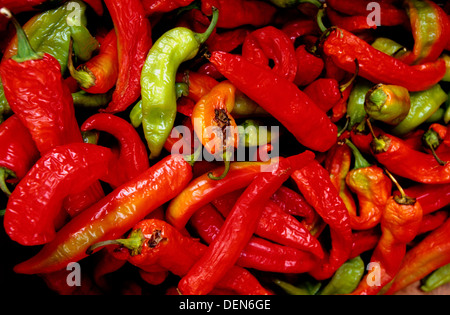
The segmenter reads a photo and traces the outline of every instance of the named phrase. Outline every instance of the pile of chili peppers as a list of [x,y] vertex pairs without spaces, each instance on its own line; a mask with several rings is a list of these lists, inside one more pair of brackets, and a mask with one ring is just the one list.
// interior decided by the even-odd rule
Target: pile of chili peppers
[[[412,286],[423,292],[431,292],[450,282],[450,3],[440,0],[394,0],[378,1],[360,0],[120,0],[51,1],[39,0],[0,0],[1,61],[0,66],[0,170],[2,246],[15,249],[10,272],[43,282],[51,292],[63,295],[119,294],[194,295],[363,295],[400,294]],[[80,266],[80,285],[69,285],[73,264]],[[252,153],[239,159],[236,152],[241,147]],[[208,134],[208,128],[217,128],[220,134]]]

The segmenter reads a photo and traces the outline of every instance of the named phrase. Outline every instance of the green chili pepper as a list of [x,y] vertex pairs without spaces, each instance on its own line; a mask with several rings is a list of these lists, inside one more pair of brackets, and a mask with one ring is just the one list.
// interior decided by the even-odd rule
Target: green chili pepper
[[359,124],[365,121],[367,114],[365,110],[365,102],[366,96],[369,91],[373,86],[373,83],[366,80],[361,79],[357,81],[357,82],[353,88],[351,93],[349,97],[347,108],[347,116],[349,120],[349,129],[351,130],[354,126]]
[[450,122],[450,92],[448,95],[448,98],[446,102],[446,108],[445,113],[443,119],[446,125],[447,124]]
[[384,53],[394,57],[400,52],[405,52],[406,50],[407,49],[398,43],[388,38],[383,37],[379,37],[381,38],[377,38],[372,44],[372,47]]
[[430,275],[423,280],[423,285],[421,286],[421,290],[425,292],[430,292],[448,283],[450,283],[450,264],[447,265],[442,267],[435,271]]
[[306,282],[299,286],[295,286],[287,282],[277,279],[275,279],[274,282],[277,285],[282,289],[289,295],[297,296],[310,295],[316,295],[319,290],[320,290],[321,284],[322,283],[311,284],[313,283],[307,282]]
[[362,278],[364,274],[365,270],[365,265],[361,257],[357,257],[348,261],[341,266],[330,281],[320,293],[320,295],[343,295],[352,293],[356,289]]
[[246,120],[243,124],[239,125],[238,128],[241,139],[241,143],[248,147],[253,147],[258,146],[264,144],[270,144],[272,139],[272,135],[271,131],[266,128],[261,128],[265,126],[261,122],[254,120]]
[[142,122],[145,136],[151,153],[150,158],[153,159],[159,156],[166,141],[174,125],[177,111],[176,94],[175,86],[177,70],[182,63],[195,57],[199,51],[200,47],[209,37],[214,30],[218,20],[218,11],[214,10],[211,24],[204,34],[199,34],[183,27],[178,27],[167,32],[155,42],[149,53],[143,69],[141,78],[142,96]]
[[442,107],[440,107],[430,118],[425,121],[426,124],[431,124],[440,122],[444,117],[446,112],[446,109]]
[[88,131],[82,132],[82,135],[84,143],[91,144],[98,144],[99,136],[99,132],[97,131],[91,130],[93,131]]
[[238,117],[255,116],[270,116],[267,112],[255,102],[239,90],[236,90],[235,100],[235,104],[234,108],[232,112],[233,117],[238,116]]
[[392,130],[393,133],[397,135],[404,135],[414,130],[419,126],[425,122],[448,100],[448,96],[443,90],[439,84],[437,84],[430,89],[425,91],[419,92],[411,93],[411,108],[409,113],[407,117]]
[[411,108],[410,92],[405,88],[400,86],[390,85],[378,84],[367,93],[365,101],[365,110],[370,117],[376,120],[381,121],[390,125],[396,125],[403,121],[408,115]]
[[73,93],[72,96],[74,102],[74,106],[78,107],[89,108],[98,108],[106,106],[111,102],[112,98],[113,91],[111,91],[105,94],[90,94],[84,91],[78,91],[80,92]]
[[68,19],[68,23],[70,26],[71,33],[71,37],[73,41],[73,51],[75,56],[81,61],[87,61],[91,59],[93,54],[99,47],[99,42],[92,36],[87,28],[83,25],[77,25],[75,20],[69,23],[70,19]]
[[8,197],[9,195],[10,197],[11,193],[6,183],[7,178],[12,177],[12,178],[16,178],[16,174],[12,171],[6,168],[2,167],[0,167],[0,190],[4,192]]
[[442,59],[444,59],[446,64],[446,68],[447,70],[445,75],[442,81],[446,82],[450,82],[450,55],[446,54],[445,53],[442,57]]

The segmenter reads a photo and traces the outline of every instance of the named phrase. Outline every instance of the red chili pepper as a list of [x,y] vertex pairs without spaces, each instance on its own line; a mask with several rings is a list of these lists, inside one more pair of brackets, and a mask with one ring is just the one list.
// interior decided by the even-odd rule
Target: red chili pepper
[[[298,64],[298,69],[294,83],[299,86],[306,86],[310,84],[319,77],[322,73],[324,69],[325,65],[324,61],[320,58],[311,53],[306,49],[306,45],[300,45],[296,50],[296,56]],[[318,107],[323,107],[318,103]]]
[[[276,243],[309,252],[320,258],[323,258],[323,251],[320,243],[311,234],[302,223],[292,216],[285,212],[274,202],[269,200],[264,208],[255,231],[255,235],[259,236],[275,243]],[[226,219],[242,194],[241,190],[226,195],[213,201],[212,203]],[[228,202],[222,202],[224,198]]]
[[153,15],[157,13],[166,13],[177,9],[181,7],[184,7],[189,5],[194,1],[192,0],[141,0],[143,6],[147,15]]
[[[155,268],[160,268],[165,269],[178,276],[184,276],[189,270],[202,256],[207,249],[207,247],[192,237],[183,235],[177,230],[165,222],[158,220],[145,220],[138,223],[133,229],[128,239],[116,240],[98,243],[89,249],[89,252],[96,249],[96,248],[112,244],[119,244],[129,249],[130,253],[129,262],[134,265],[145,270]],[[237,266],[233,266],[217,284],[217,288],[224,289],[229,289],[239,293],[248,295],[261,294],[265,295],[270,293],[260,285],[257,279],[246,270]]]
[[13,182],[18,182],[22,180],[40,156],[35,144],[28,130],[21,122],[17,115],[13,115],[3,122],[0,126],[0,187],[7,195],[11,194],[5,180],[9,177],[14,178]]
[[109,162],[112,155],[109,149],[89,144],[72,144],[58,147],[44,155],[33,167],[19,184],[9,198],[4,220],[5,229],[12,240],[27,246],[44,244],[53,240],[55,236],[55,229],[54,222],[62,210],[63,202],[68,195],[81,192],[107,173],[109,169]]
[[247,36],[242,47],[242,56],[250,61],[255,63],[260,66],[269,67],[269,60],[273,60],[274,64],[273,71],[282,77],[291,82],[296,78],[298,66],[296,59],[295,50],[294,46],[287,35],[282,31],[272,26],[268,26],[254,31]]
[[[266,202],[289,177],[296,169],[300,169],[314,158],[313,152],[306,152],[306,153],[280,161],[272,170],[272,172],[263,173],[257,176],[239,199],[226,221],[219,234],[209,246],[205,254],[201,257],[181,280],[178,286],[182,294],[205,294],[211,291],[217,283],[236,262],[245,246],[251,238],[257,226],[258,220]],[[239,230],[239,234],[234,232]]]
[[141,93],[140,78],[142,69],[152,44],[151,29],[150,21],[146,18],[143,6],[140,0],[128,0],[119,2],[111,0],[105,0],[105,3],[111,15],[117,35],[118,47],[119,72],[115,90],[113,96],[113,100],[105,111],[111,113],[121,112],[125,110],[138,99]]
[[271,200],[277,204],[283,211],[294,216],[298,216],[304,218],[305,225],[309,225],[313,223],[316,217],[316,213],[312,206],[308,204],[303,196],[295,191],[287,187],[283,186],[271,197]]
[[98,254],[99,258],[95,265],[93,272],[93,279],[96,285],[103,290],[107,291],[111,290],[111,286],[107,280],[107,276],[116,272],[126,265],[127,260],[117,258],[110,252],[108,247],[108,249],[103,250]]
[[[368,9],[369,4],[373,1],[367,0],[358,1],[346,0],[328,0],[326,4],[335,10],[348,15],[353,16],[365,16],[365,20],[370,12]],[[396,7],[393,3],[386,1],[376,1],[380,6],[381,11],[380,13],[381,21],[381,25],[386,26],[394,26],[401,25],[408,21],[408,17],[405,11],[401,8]]]
[[337,140],[337,128],[320,108],[293,83],[286,80],[278,76],[271,71],[256,65],[239,56],[220,52],[213,52],[210,60],[219,70],[228,79],[241,91],[257,103],[285,126],[297,139],[302,144],[310,149],[323,152],[328,150]]
[[407,195],[412,197],[416,199],[421,205],[423,209],[424,214],[429,214],[444,208],[450,204],[450,184],[439,185],[417,184],[415,185],[404,189]]
[[119,117],[109,114],[101,113],[92,116],[84,122],[81,128],[82,131],[89,131],[94,130],[106,132],[114,136],[119,141],[119,157],[113,164],[111,171],[106,178],[102,179],[106,182],[111,184],[114,189],[135,178],[147,170],[150,166],[147,148],[140,136],[131,124],[127,121]]
[[309,273],[318,280],[330,278],[343,263],[348,260],[352,249],[353,242],[348,211],[337,190],[331,181],[329,174],[316,160],[301,170],[295,172],[292,176],[302,194],[308,202],[329,226],[331,234],[332,246],[331,252],[322,260],[318,264],[315,269]]
[[377,27],[376,23],[370,24],[368,22],[368,16],[369,11],[367,11],[366,15],[356,15],[348,16],[344,15],[339,12],[335,11],[332,7],[326,7],[326,14],[330,21],[332,25],[346,30],[350,32],[356,33],[365,30],[372,29],[376,29]]
[[358,231],[353,233],[353,245],[351,254],[349,258],[354,258],[359,256],[366,252],[374,249],[377,245],[380,239],[381,234],[376,227],[375,229],[373,229],[362,231]]
[[389,84],[402,86],[413,92],[426,90],[438,83],[445,75],[445,61],[441,59],[420,65],[410,66],[395,58],[385,54],[350,32],[342,29],[333,28],[326,33],[322,40],[321,45],[323,53],[330,58],[340,68],[351,73],[356,73],[355,59],[359,65],[359,75],[373,82]]
[[319,35],[319,29],[317,25],[316,21],[309,19],[298,19],[296,20],[290,21],[283,25],[281,29],[290,38],[293,43],[295,43],[297,39],[303,36],[308,35]]
[[96,204],[85,210],[65,225],[57,234],[53,241],[45,245],[37,255],[26,261],[14,267],[15,272],[28,274],[45,273],[65,268],[69,262],[75,262],[79,261],[87,256],[85,252],[92,244],[106,240],[119,238],[150,213],[179,194],[192,179],[192,167],[183,156],[175,155],[164,159],[133,180],[117,189]]
[[401,193],[401,197],[391,197],[386,204],[381,223],[382,234],[380,240],[371,256],[371,263],[376,264],[374,268],[379,272],[379,282],[374,285],[369,281],[372,274],[367,274],[360,283],[358,287],[352,294],[355,295],[376,295],[388,284],[395,278],[399,271],[403,260],[407,251],[407,244],[411,242],[418,234],[421,224],[423,216],[423,212],[419,202],[405,195],[400,186],[398,186]]
[[450,263],[450,220],[447,220],[444,225],[443,225],[425,237],[422,241],[407,252],[404,258],[399,271],[395,279],[386,294],[386,295],[393,294],[424,278],[432,272]]
[[446,222],[449,215],[446,210],[442,210],[432,214],[424,215],[422,221],[421,225],[419,229],[418,234],[424,234],[435,230],[439,228],[440,226]]
[[111,90],[115,85],[118,79],[119,71],[117,38],[115,30],[110,31],[101,44],[99,53],[88,61],[87,63],[81,65],[75,70],[71,65],[71,59],[69,59],[69,69],[72,75],[80,85],[82,89],[91,94],[104,94]]
[[[313,256],[309,253],[285,246],[273,243],[259,237],[253,236],[248,243],[242,252],[236,264],[244,268],[252,269],[269,272],[297,274],[305,273],[313,268],[316,262]],[[225,220],[215,208],[208,204],[208,205],[198,210],[191,218],[190,224],[204,241],[208,244],[212,243],[219,233],[224,224]]]
[[[413,150],[400,139],[394,136],[385,133],[373,141],[372,146],[372,151],[378,162],[394,174],[420,183],[429,184],[446,184],[450,183],[450,164],[440,165],[432,154],[425,153]],[[446,161],[450,161],[450,152],[441,153],[441,158]]]
[[209,17],[212,13],[212,8],[214,7],[218,9],[220,13],[219,20],[216,27],[231,29],[246,25],[251,25],[257,27],[268,25],[272,21],[277,10],[274,6],[260,1],[250,0],[206,0],[201,3],[201,11]]
[[219,84],[219,82],[211,76],[192,71],[185,71],[187,72],[177,74],[177,82],[183,82],[189,85],[189,93],[188,97],[196,103],[203,97],[209,93],[215,86]]

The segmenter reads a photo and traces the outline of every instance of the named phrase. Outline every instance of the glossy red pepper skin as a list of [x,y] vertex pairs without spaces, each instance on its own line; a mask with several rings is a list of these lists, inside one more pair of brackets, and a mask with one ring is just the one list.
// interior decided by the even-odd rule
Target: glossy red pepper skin
[[208,249],[202,257],[189,271],[181,280],[178,287],[183,294],[191,295],[194,294],[206,294],[210,292],[216,284],[236,262],[239,258],[240,254],[252,236],[256,228],[261,213],[265,203],[288,178],[296,169],[300,169],[314,158],[313,152],[306,152],[306,153],[280,161],[271,172],[259,174],[239,199],[235,206],[226,220],[219,234],[209,246]]
[[331,148],[337,142],[337,128],[323,111],[304,93],[293,83],[286,80],[276,75],[272,71],[258,66],[250,62],[241,56],[218,52],[213,52],[210,60],[222,74],[236,86],[241,91],[257,103],[285,126],[297,139],[302,144],[311,150],[323,152]]
[[112,165],[112,169],[107,178],[102,179],[106,182],[110,184],[115,188],[135,178],[147,170],[150,166],[147,148],[136,130],[129,122],[115,115],[104,113],[100,113],[92,116],[84,122],[81,128],[82,131],[90,131],[94,130],[106,132],[112,135],[118,140],[119,146],[119,157]]
[[[366,30],[372,29],[376,29],[378,25],[374,24],[369,25],[367,15],[348,16],[344,15],[330,7],[326,8],[326,14],[330,21],[332,25],[346,30],[353,33],[357,33]],[[369,11],[366,12],[369,13]]]
[[111,0],[105,0],[105,3],[111,15],[117,35],[119,71],[118,78],[112,101],[108,106],[105,111],[109,113],[117,113],[125,110],[139,98],[141,92],[140,77],[147,55],[153,44],[151,35],[152,33],[150,21],[146,17],[142,4],[140,0],[128,0],[119,2]]
[[352,250],[353,242],[352,233],[348,211],[337,190],[331,181],[329,173],[316,160],[301,170],[295,172],[292,176],[300,191],[309,203],[329,226],[331,232],[332,248],[329,254],[322,260],[318,264],[315,269],[309,273],[318,280],[330,278],[343,263],[348,260]]
[[295,191],[287,187],[283,186],[271,197],[271,200],[277,204],[283,211],[294,216],[296,216],[304,218],[304,222],[308,225],[314,222],[316,215],[315,211],[312,206],[308,204],[303,196]]
[[179,194],[192,178],[192,167],[182,156],[174,155],[164,159],[133,180],[117,189],[96,204],[87,209],[74,218],[59,231],[53,241],[45,245],[36,256],[14,267],[16,273],[33,274],[51,272],[66,267],[69,262],[79,261],[87,256],[86,251],[91,245],[105,240],[116,239],[120,237],[153,211]]
[[317,35],[320,33],[316,22],[310,19],[295,19],[297,20],[290,21],[286,23],[282,26],[281,30],[286,33],[293,43],[295,43],[297,39],[303,36],[308,35]]
[[[384,133],[380,138],[383,143],[383,147],[376,150],[372,149],[374,156],[380,164],[387,168],[392,173],[417,182],[425,184],[450,184],[450,163],[443,166],[438,163],[432,154],[430,154],[414,150],[404,143],[400,138]],[[450,160],[450,152],[440,153],[440,158],[446,161]]]
[[18,185],[10,197],[8,202],[4,220],[5,229],[11,239],[25,246],[40,245],[47,243],[53,240],[56,235],[54,222],[63,210],[63,204],[65,197],[82,192],[101,177],[108,173],[109,164],[112,154],[109,149],[89,144],[71,144],[63,146],[59,146],[41,157]]
[[219,19],[217,27],[222,28],[231,29],[246,25],[251,25],[257,27],[267,26],[273,19],[276,12],[276,8],[268,3],[252,0],[206,0],[201,3],[201,11],[209,17],[212,13],[212,8],[214,7],[218,9],[220,13]]
[[172,11],[178,8],[187,6],[193,2],[193,0],[141,0],[142,4],[147,15],[151,16],[157,13],[164,13]]
[[[284,273],[299,274],[304,273],[312,269],[316,262],[315,258],[309,253],[285,246],[277,244],[256,236],[253,236],[242,252],[236,264],[244,268],[248,268],[268,272]],[[217,237],[225,221],[223,217],[212,205],[207,205],[195,213],[190,220],[190,224],[204,241],[209,245]]]
[[40,155],[32,138],[28,129],[23,125],[18,116],[14,115],[10,117],[0,125],[0,168],[4,168],[14,172],[17,181],[20,181],[27,173],[38,159],[39,159]]
[[415,185],[404,189],[406,194],[411,197],[416,199],[422,206],[424,214],[430,214],[434,212],[444,208],[450,204],[450,184],[438,185],[417,184]]
[[293,44],[284,32],[272,26],[265,26],[267,27],[257,29],[248,35],[243,43],[242,52],[242,56],[252,62],[264,67],[269,67],[269,60],[273,60],[275,64],[272,70],[280,76],[291,82],[296,78],[298,66],[296,60],[295,49]]
[[[322,73],[325,67],[324,61],[320,58],[307,51],[306,46],[301,44],[295,51],[298,65],[298,70],[295,78],[294,83],[299,86],[306,86],[313,83]],[[323,106],[319,103],[315,103],[321,108]],[[309,94],[310,98],[313,95]],[[303,91],[308,94],[305,90]]]
[[44,154],[59,145],[83,141],[75,116],[72,96],[69,89],[62,79],[60,64],[55,58],[45,53],[41,59],[24,61],[20,63],[10,59],[3,61],[0,66],[0,73],[6,97],[11,108],[30,132],[40,153]]
[[328,113],[342,98],[342,94],[339,88],[339,83],[334,79],[320,78],[309,85],[303,90],[324,112]]
[[399,271],[392,285],[386,293],[387,295],[395,293],[422,279],[434,271],[450,263],[450,220],[447,220],[444,225],[443,225],[428,235],[418,244],[407,252],[404,258]]
[[445,74],[445,61],[441,59],[420,65],[410,66],[395,58],[378,51],[365,41],[353,34],[343,29],[334,28],[328,31],[328,36],[325,36],[321,43],[322,50],[325,55],[331,58],[336,65],[347,72],[356,73],[355,59],[359,64],[359,75],[373,82],[403,86],[412,92],[423,91],[429,89],[441,80]]

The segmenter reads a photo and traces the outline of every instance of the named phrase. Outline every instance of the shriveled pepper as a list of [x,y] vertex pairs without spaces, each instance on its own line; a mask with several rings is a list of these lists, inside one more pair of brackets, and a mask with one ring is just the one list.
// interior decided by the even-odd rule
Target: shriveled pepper
[[63,210],[63,203],[66,196],[82,192],[97,180],[109,172],[109,162],[112,157],[111,150],[96,145],[75,143],[63,146],[59,146],[46,154],[38,161],[17,186],[9,199],[4,220],[5,229],[11,239],[25,246],[47,244],[55,238],[55,220]]
[[424,278],[434,271],[450,263],[450,249],[449,234],[450,220],[447,220],[445,224],[425,237],[422,241],[408,251],[404,258],[399,271],[395,279],[386,294],[393,294]]
[[[265,203],[288,178],[295,170],[300,169],[314,159],[315,155],[308,151],[302,154],[282,160],[269,172],[263,173],[257,176],[239,199],[229,216],[227,217],[224,225],[218,235],[210,245],[205,253],[181,280],[178,286],[182,294],[198,294],[207,293],[211,291],[217,283],[236,262],[245,246],[250,239],[255,230],[261,212]],[[238,230],[240,233],[233,233]]]
[[364,107],[367,114],[372,118],[376,120],[381,121],[390,125],[397,125],[403,121],[407,117],[410,112],[411,106],[411,100],[409,92],[406,88],[398,86],[379,84],[374,87],[367,93]]
[[117,82],[119,70],[117,44],[117,37],[114,29],[107,34],[101,45],[99,53],[86,63],[79,66],[75,69],[71,66],[69,58],[69,69],[72,77],[74,77],[82,89],[88,93],[97,94],[104,94],[111,90]]
[[9,176],[15,182],[22,180],[40,156],[35,144],[28,130],[21,122],[19,118],[15,115],[13,115],[0,125],[0,188],[6,195],[10,195],[11,193],[6,182]]
[[138,177],[117,189],[96,204],[85,210],[66,224],[62,229],[58,231],[53,241],[45,245],[37,255],[26,261],[14,267],[15,272],[27,274],[45,273],[55,271],[66,267],[69,262],[77,262],[87,257],[86,250],[92,245],[102,241],[114,239],[121,237],[153,211],[179,194],[192,178],[192,165],[181,155],[172,155],[160,161]]
[[153,159],[160,156],[164,143],[167,139],[174,125],[177,111],[175,89],[176,73],[181,63],[187,60],[194,58],[198,52],[200,47],[208,38],[216,26],[219,13],[215,10],[211,24],[207,31],[202,34],[195,33],[188,29],[181,27],[173,29],[167,32],[154,44],[147,57],[141,76],[142,96],[143,127],[145,136],[151,153],[150,156]]
[[257,103],[278,120],[295,136],[300,143],[313,150],[324,152],[331,148],[337,141],[337,128],[323,111],[304,93],[293,83],[286,80],[276,75],[270,70],[258,66],[239,56],[220,52],[213,52],[210,60],[219,70],[222,74],[230,80],[237,88]]
[[112,171],[103,180],[111,184],[114,189],[140,175],[150,167],[146,146],[142,141],[140,136],[130,123],[119,117],[111,114],[103,113],[99,113],[88,118],[81,127],[81,131],[90,131],[94,130],[106,132],[114,136],[119,141],[119,157],[112,165]]
[[356,69],[354,61],[357,60],[359,65],[359,75],[364,78],[372,82],[403,86],[411,92],[423,91],[429,89],[439,82],[444,76],[446,71],[444,59],[440,59],[432,62],[410,66],[395,58],[377,50],[364,40],[345,30],[336,28],[332,28],[326,32],[322,38],[320,46],[324,54],[332,59],[335,65],[348,72],[355,73]]
[[429,0],[406,0],[404,4],[411,23],[411,27],[414,38],[414,47],[411,51],[398,58],[408,64],[420,64],[433,61],[440,57],[446,46],[450,35],[450,23],[446,13],[437,3]]
[[383,170],[376,165],[372,165],[367,161],[356,147],[351,141],[347,140],[346,143],[352,150],[355,160],[355,168],[349,172],[346,178],[346,182],[348,186],[357,197],[359,202],[359,214],[350,212],[350,220],[352,228],[356,230],[367,230],[373,228],[379,224],[381,220],[383,211],[387,202],[392,192],[392,183],[388,176],[385,175]]
[[382,218],[381,224],[382,234],[379,242],[372,255],[371,260],[372,266],[379,276],[379,282],[371,283],[371,277],[374,275],[370,273],[366,275],[352,295],[376,295],[397,276],[406,253],[407,249],[407,244],[413,240],[417,235],[423,216],[423,212],[420,203],[406,195],[393,176],[392,179],[395,182],[402,196],[391,196],[387,202]]
[[242,56],[252,62],[265,67],[269,67],[269,60],[273,60],[275,65],[272,70],[280,76],[291,82],[293,82],[297,75],[298,65],[296,61],[295,49],[293,44],[284,32],[272,26],[265,26],[254,31],[247,36],[242,47]]
[[140,79],[142,70],[148,53],[153,44],[151,35],[152,33],[150,21],[146,18],[143,6],[140,0],[130,0],[118,2],[111,0],[106,0],[105,3],[109,11],[113,21],[117,36],[119,72],[115,90],[113,96],[113,100],[109,105],[105,111],[109,113],[115,113],[124,111],[139,98],[141,91]]
[[437,111],[447,100],[448,96],[439,84],[438,84],[424,91],[415,93],[411,93],[410,100],[411,98],[411,107],[407,117],[398,124],[392,131],[394,134],[399,136],[404,135],[412,131],[421,125]]
[[218,177],[214,176],[210,177],[218,180],[222,179],[227,175],[235,148],[238,148],[240,139],[235,120],[231,115],[235,101],[235,94],[236,88],[230,82],[226,81],[217,85],[195,105],[191,119],[196,134],[199,139],[208,152],[215,156],[222,157],[225,163],[225,169],[223,174]]
[[[189,270],[202,256],[207,249],[207,247],[195,239],[183,235],[177,230],[165,222],[160,220],[144,220],[135,225],[128,238],[102,242],[90,247],[87,251],[90,253],[101,247],[105,246],[118,244],[127,248],[130,252],[129,262],[138,267],[145,268],[154,266],[161,267],[168,270],[178,276],[184,276]],[[263,288],[257,279],[246,270],[235,265],[223,278],[218,280],[217,288],[229,289],[243,294],[250,295],[258,294],[266,295],[270,293]]]

